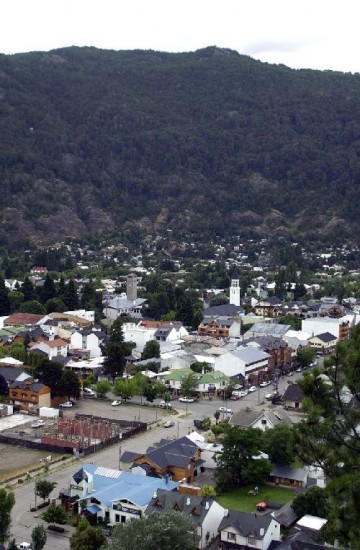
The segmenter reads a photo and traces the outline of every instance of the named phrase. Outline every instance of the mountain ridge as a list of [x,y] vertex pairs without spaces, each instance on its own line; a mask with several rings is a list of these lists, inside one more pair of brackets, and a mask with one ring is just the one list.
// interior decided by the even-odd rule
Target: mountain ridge
[[118,52],[93,48],[71,48],[0,57],[0,178],[2,193],[0,216],[0,244],[12,247],[58,242],[60,236],[85,239],[89,235],[109,235],[132,229],[153,232],[168,226],[183,234],[208,235],[241,234],[260,237],[269,233],[316,238],[337,236],[340,230],[344,237],[357,239],[359,225],[356,206],[360,198],[360,76],[328,71],[297,70],[263,63],[229,50],[212,47],[181,54],[137,50]]

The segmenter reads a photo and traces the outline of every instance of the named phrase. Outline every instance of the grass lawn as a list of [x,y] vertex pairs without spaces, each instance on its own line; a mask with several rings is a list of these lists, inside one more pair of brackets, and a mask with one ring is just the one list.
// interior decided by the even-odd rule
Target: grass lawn
[[265,485],[259,486],[259,493],[255,496],[249,496],[247,493],[255,488],[252,486],[244,487],[230,491],[219,496],[215,499],[225,508],[247,512],[256,512],[256,504],[263,501],[270,500],[279,503],[284,504],[290,501],[294,496],[294,490],[280,487],[276,487]]

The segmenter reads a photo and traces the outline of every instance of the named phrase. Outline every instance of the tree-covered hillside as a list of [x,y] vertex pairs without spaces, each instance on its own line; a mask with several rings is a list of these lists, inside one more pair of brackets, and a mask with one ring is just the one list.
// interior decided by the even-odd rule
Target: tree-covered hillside
[[357,208],[360,198],[360,75],[292,69],[262,63],[232,51],[211,47],[191,53],[173,54],[150,51],[112,51],[73,47],[45,53],[39,52],[0,57],[0,182],[1,186],[0,243],[11,245],[59,241],[68,236],[83,238],[90,234],[111,234],[132,227],[149,231],[165,227],[192,234],[227,234],[266,235],[272,232],[297,235],[357,237],[359,226]]

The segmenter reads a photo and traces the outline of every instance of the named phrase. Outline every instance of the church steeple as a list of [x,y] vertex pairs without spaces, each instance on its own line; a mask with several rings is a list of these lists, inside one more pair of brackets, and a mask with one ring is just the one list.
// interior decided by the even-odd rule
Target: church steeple
[[240,289],[239,276],[238,272],[236,268],[235,267],[231,278],[230,295],[229,303],[238,306],[240,306]]

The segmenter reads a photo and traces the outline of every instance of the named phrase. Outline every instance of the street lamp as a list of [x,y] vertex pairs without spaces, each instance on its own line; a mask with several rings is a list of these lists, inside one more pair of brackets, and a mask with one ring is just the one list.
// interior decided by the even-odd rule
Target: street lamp
[[36,511],[37,509],[37,492],[36,481],[37,481],[35,477],[29,472],[27,472],[27,476],[32,478],[34,481],[34,505]]

